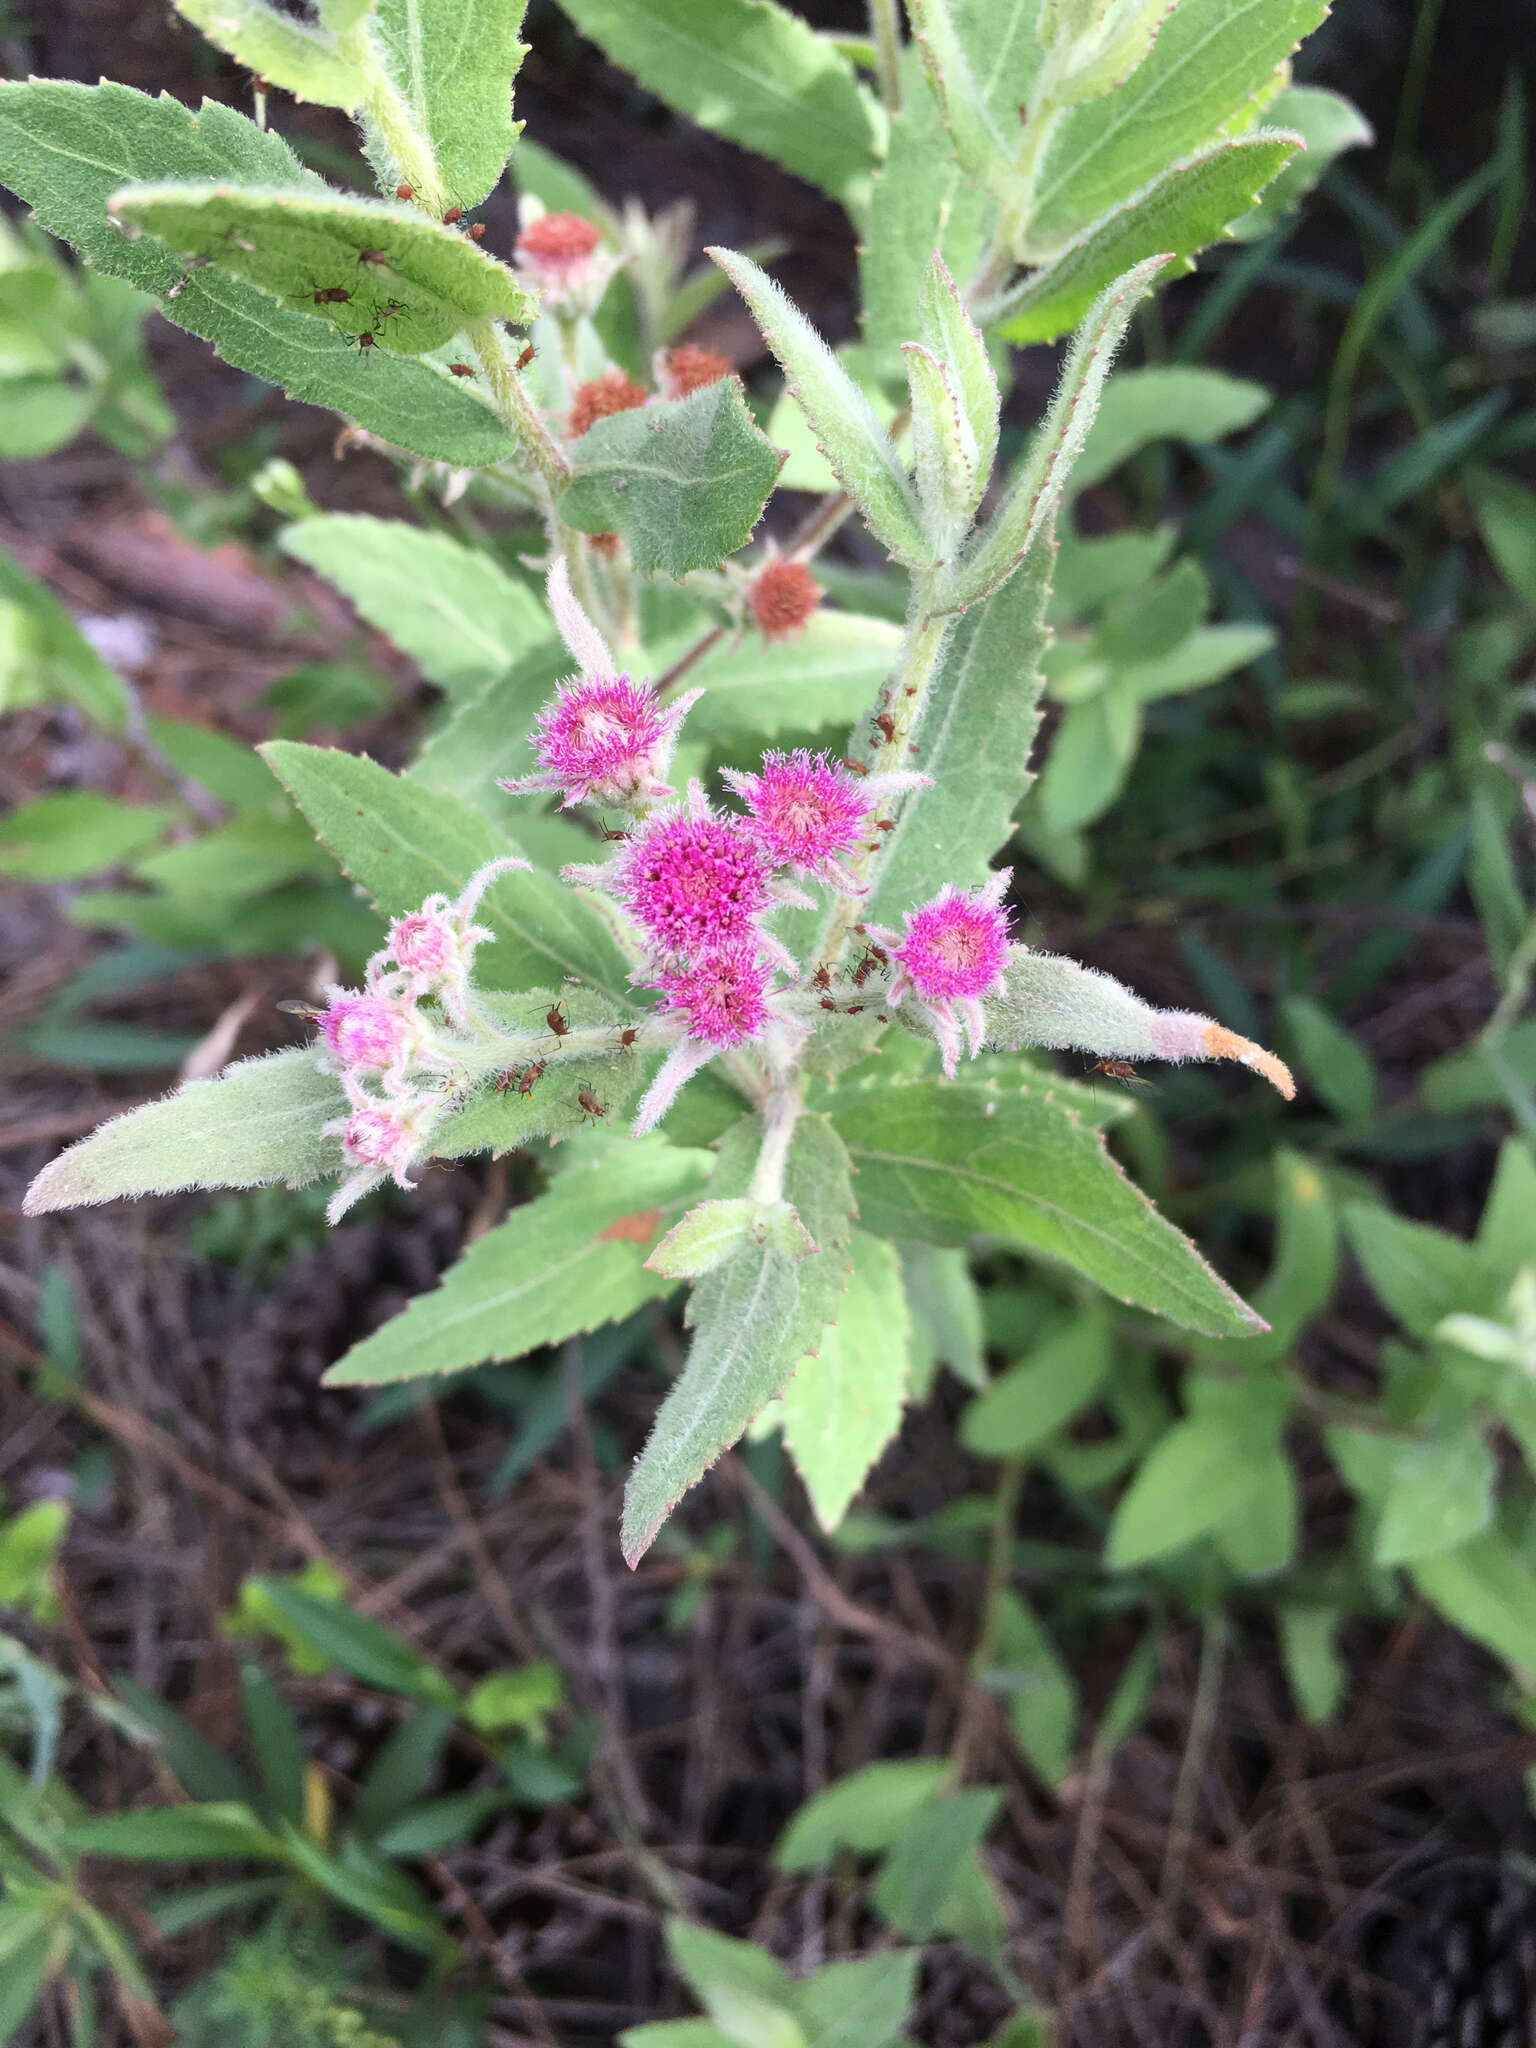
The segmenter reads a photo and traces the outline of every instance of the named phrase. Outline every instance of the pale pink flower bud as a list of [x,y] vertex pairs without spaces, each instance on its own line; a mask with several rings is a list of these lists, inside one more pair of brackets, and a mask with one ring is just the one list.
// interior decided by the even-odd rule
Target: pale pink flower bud
[[748,588],[748,602],[754,619],[768,642],[786,638],[805,627],[818,608],[824,592],[805,563],[789,560],[768,561],[757,573]]
[[342,1071],[385,1071],[402,1066],[419,1036],[414,1019],[378,996],[337,992],[320,1021],[321,1036]]

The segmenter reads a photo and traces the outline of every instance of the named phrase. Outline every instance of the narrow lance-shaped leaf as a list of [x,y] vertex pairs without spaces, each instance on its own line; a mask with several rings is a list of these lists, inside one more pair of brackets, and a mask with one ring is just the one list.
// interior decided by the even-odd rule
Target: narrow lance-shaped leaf
[[276,304],[268,295],[212,264],[188,271],[181,258],[153,235],[129,241],[107,215],[107,200],[127,182],[227,179],[324,195],[329,188],[298,162],[281,138],[214,101],[194,112],[167,96],[155,99],[121,85],[35,81],[0,84],[0,177],[30,205],[43,225],[66,239],[99,270],[159,296],[167,319],[211,341],[224,360],[280,384],[292,397],[339,411],[395,445],[467,468],[488,465],[515,452],[512,438],[479,388],[438,366],[376,350],[377,360],[363,365],[355,344],[334,325]]
[[[512,119],[512,83],[528,50],[519,37],[528,0],[371,0],[364,32],[415,128],[428,145],[446,199],[466,210],[479,205],[495,188],[523,124]],[[398,183],[402,172],[381,135],[370,131],[370,150],[386,189]]]
[[548,1192],[521,1206],[469,1248],[433,1291],[417,1296],[402,1313],[359,1342],[325,1376],[327,1386],[385,1384],[518,1356],[627,1315],[647,1299],[670,1292],[676,1282],[646,1270],[646,1254],[703,1188],[714,1163],[711,1154],[653,1143],[626,1146],[566,1170]]
[[321,1126],[347,1110],[339,1081],[320,1071],[312,1050],[296,1049],[237,1063],[216,1079],[189,1082],[167,1098],[124,1113],[69,1148],[39,1174],[26,1195],[26,1213],[35,1214],[132,1195],[217,1187],[247,1187],[280,1180],[295,1186],[341,1168],[339,1140],[321,1136]]
[[[691,1349],[682,1373],[665,1400],[626,1490],[621,1543],[627,1563],[636,1564],[679,1499],[781,1389],[803,1355],[817,1346],[848,1281],[848,1243],[854,1204],[847,1152],[825,1116],[802,1115],[795,1128],[786,1167],[784,1193],[819,1250],[798,1260],[772,1241],[745,1247],[699,1280],[690,1301]],[[725,1198],[747,1191],[761,1138],[761,1125],[749,1118],[724,1140],[711,1192]]]
[[[909,0],[909,9],[928,78],[960,164],[1005,206],[1023,192],[1016,161],[1018,150],[1018,100],[1001,119],[973,66],[973,58],[984,61],[984,49],[996,47],[1006,33],[1002,25],[976,14],[969,25],[979,33],[969,37],[950,0]],[[1025,33],[1038,34],[1034,23]],[[1011,132],[1004,124],[1011,114]]]
[[997,445],[1000,415],[1000,394],[996,375],[979,331],[972,322],[941,252],[936,249],[923,277],[917,306],[921,340],[945,363],[960,400],[974,445],[974,466],[984,485],[989,476]]
[[897,1253],[887,1241],[855,1230],[850,1245],[852,1273],[834,1324],[824,1334],[818,1354],[801,1359],[782,1400],[784,1441],[804,1481],[822,1529],[834,1531],[879,1456],[898,1431],[907,1387],[910,1322]]
[[1107,975],[1064,957],[1011,947],[1002,991],[985,1000],[988,1044],[1012,1051],[1032,1046],[1081,1051],[1124,1060],[1235,1060],[1263,1076],[1289,1101],[1296,1091],[1289,1068],[1273,1053],[1198,1013],[1157,1010]]
[[299,99],[352,112],[366,95],[369,83],[365,70],[344,52],[333,33],[281,12],[263,0],[174,0],[176,11],[249,72]]
[[713,247],[706,251],[728,274],[755,317],[838,480],[852,496],[869,527],[895,559],[914,566],[931,561],[933,551],[924,534],[920,513],[897,453],[866,398],[821,337],[772,279],[746,256]]
[[356,514],[320,514],[284,527],[279,537],[283,550],[333,583],[350,599],[366,622],[383,632],[416,661],[426,676],[453,697],[464,697],[502,674],[552,631],[548,612],[530,587],[516,582],[490,557],[449,537],[398,521]]
[[[292,742],[273,741],[260,751],[347,874],[366,890],[383,916],[403,915],[435,892],[456,896],[482,864],[517,850],[480,812],[440,792],[395,775],[364,757]],[[628,963],[598,909],[553,876],[535,871],[504,874],[492,884],[476,911],[477,920],[492,929],[496,941],[477,956],[477,975],[484,987],[513,989],[557,985],[567,974],[624,1000],[628,995]]]
[[860,1222],[873,1233],[962,1246],[978,1233],[995,1236],[1068,1263],[1115,1297],[1207,1335],[1245,1335],[1261,1321],[1213,1272],[1195,1249],[1126,1178],[1104,1148],[1102,1136],[1053,1096],[1048,1081],[1018,1089],[930,1081],[837,1089],[828,1107],[857,1170]]
[[778,475],[782,458],[752,421],[738,380],[731,376],[704,387],[681,400],[657,402],[600,420],[569,449],[573,474],[558,502],[565,522],[587,532],[617,531],[625,538],[640,573],[681,576],[693,570],[714,568],[750,538]]
[[190,257],[211,263],[270,294],[290,309],[331,323],[349,335],[372,334],[375,346],[406,354],[421,354],[445,344],[468,323],[493,317],[521,323],[533,309],[515,276],[472,242],[408,206],[335,193],[177,182],[126,186],[109,200],[109,212],[130,231],[147,230]]
[[881,114],[833,43],[773,0],[564,0],[564,12],[615,62],[704,127],[771,158],[845,202],[859,198],[881,150]]
[[919,343],[905,343],[902,350],[907,364],[917,491],[931,545],[942,558],[963,533],[986,485],[986,476],[978,471],[975,440],[946,364]]
[[1109,282],[1154,251],[1168,252],[1182,270],[1192,270],[1195,253],[1225,235],[1229,224],[1257,205],[1259,195],[1304,145],[1299,135],[1269,133],[1224,141],[1171,167],[1087,230],[1048,265],[986,310],[985,323],[1016,344],[1051,340],[1073,327]]
[[1002,505],[946,579],[942,601],[953,610],[969,605],[1002,583],[1020,563],[1060,499],[1091,426],[1103,386],[1135,310],[1151,289],[1168,258],[1159,255],[1142,262],[1110,286],[1094,304],[1073,341],[1055,397],[1017,477]]
[[948,881],[965,888],[983,882],[991,859],[1009,837],[1013,812],[1029,782],[1028,761],[1039,723],[1041,659],[1048,638],[1045,621],[1055,549],[1053,513],[1040,527],[1023,566],[1007,582],[965,613],[947,644],[914,733],[920,764],[932,783],[905,796],[888,835],[864,914],[866,921],[895,925],[906,908],[930,898]]

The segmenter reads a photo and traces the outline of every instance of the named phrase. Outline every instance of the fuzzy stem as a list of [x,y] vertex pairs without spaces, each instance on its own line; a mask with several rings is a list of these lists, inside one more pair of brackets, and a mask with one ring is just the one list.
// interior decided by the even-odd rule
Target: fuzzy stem
[[785,1170],[790,1143],[803,1103],[793,1078],[776,1082],[762,1105],[764,1136],[749,1191],[752,1199],[763,1204],[782,1200]]
[[870,33],[876,49],[876,75],[882,101],[890,114],[898,112],[902,104],[901,45],[897,0],[869,0]]
[[421,132],[407,104],[401,99],[377,55],[365,17],[337,38],[342,56],[359,69],[367,80],[366,113],[375,126],[402,180],[412,186],[415,205],[439,220],[451,202],[442,181],[430,140]]
[[483,369],[500,415],[551,492],[557,492],[571,475],[571,464],[546,427],[510,359],[501,330],[492,316],[469,323],[465,329]]
[[[888,710],[892,719],[891,735],[883,739],[870,767],[871,774],[889,773],[905,766],[909,736],[917,724],[954,620],[950,614],[931,611],[936,581],[936,571],[919,582],[900,664],[892,681],[883,687],[875,711]],[[861,912],[859,897],[842,896],[817,954],[816,967],[834,967]],[[874,856],[868,846],[849,865],[857,883],[866,884]],[[881,817],[889,806],[881,806]],[[872,830],[878,820],[870,819]]]

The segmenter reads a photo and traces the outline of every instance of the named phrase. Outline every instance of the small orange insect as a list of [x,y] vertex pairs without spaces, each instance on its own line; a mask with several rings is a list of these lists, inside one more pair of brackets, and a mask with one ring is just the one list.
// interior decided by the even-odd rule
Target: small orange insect
[[445,211],[442,217],[445,224],[453,225],[462,220],[464,209],[458,206],[452,206]]
[[463,363],[455,362],[448,365],[451,374],[458,378],[475,378],[475,372],[472,366]]
[[1130,1062],[1120,1058],[1102,1058],[1093,1062],[1089,1070],[1091,1074],[1102,1074],[1148,1093],[1158,1093],[1157,1084],[1142,1076]]
[[486,232],[486,225],[482,222],[475,222],[468,228],[467,233],[469,238],[477,241],[483,238]]
[[561,1004],[555,1003],[546,1014],[546,1024],[558,1039],[569,1032],[569,1022]]
[[578,1103],[585,1117],[592,1120],[607,1120],[608,1112],[605,1106],[600,1103],[591,1089],[583,1084],[577,1091]]
[[524,369],[534,360],[536,353],[535,345],[528,343],[522,350],[517,359],[515,368],[520,371]]
[[411,201],[414,197],[414,188],[411,184],[402,182],[396,188],[396,197],[403,201]]

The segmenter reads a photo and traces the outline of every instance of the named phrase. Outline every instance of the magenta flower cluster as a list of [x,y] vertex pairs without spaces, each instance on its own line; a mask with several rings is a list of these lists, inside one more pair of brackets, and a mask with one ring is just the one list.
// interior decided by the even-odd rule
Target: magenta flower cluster
[[876,926],[867,927],[868,938],[888,952],[894,968],[888,998],[893,1005],[911,999],[926,1013],[940,1047],[945,1075],[955,1076],[962,1028],[973,1059],[982,1050],[985,1022],[980,999],[1000,986],[1005,968],[1011,919],[1002,902],[1012,870],[995,871],[981,889],[967,893],[947,884],[936,897],[906,914],[904,933]]

